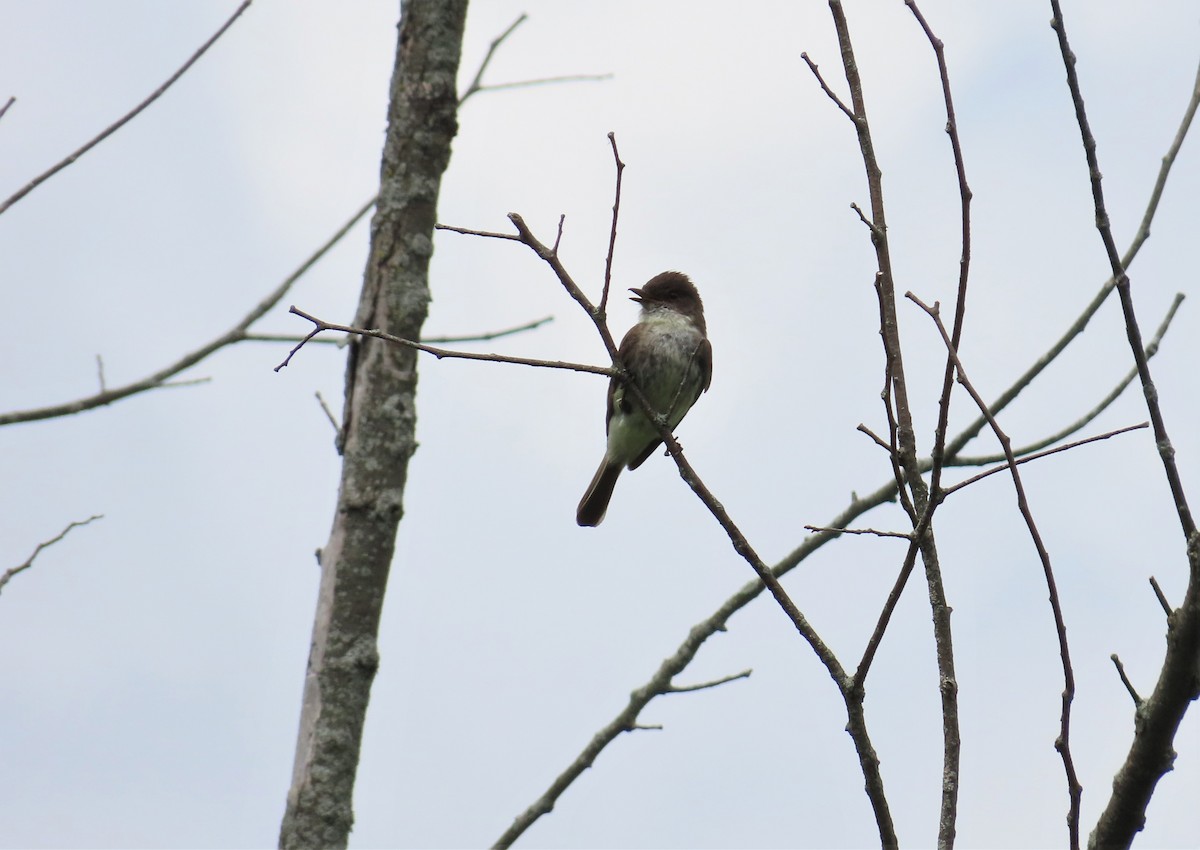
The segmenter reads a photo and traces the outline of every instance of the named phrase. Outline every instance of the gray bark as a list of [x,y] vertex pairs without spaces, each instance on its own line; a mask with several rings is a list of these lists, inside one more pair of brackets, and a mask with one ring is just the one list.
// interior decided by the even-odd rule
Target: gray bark
[[[363,337],[350,346],[342,435],[343,465],[338,501],[329,540],[320,556],[322,575],[305,683],[293,777],[280,834],[280,848],[345,848],[353,822],[352,795],[371,685],[378,665],[377,633],[398,524],[401,519],[408,461],[415,449],[417,351]],[[403,4],[381,170],[381,189],[371,227],[371,243],[355,326],[378,329],[409,339],[419,339],[429,300],[428,271],[440,184],[457,128],[456,79],[468,0],[410,0]]]

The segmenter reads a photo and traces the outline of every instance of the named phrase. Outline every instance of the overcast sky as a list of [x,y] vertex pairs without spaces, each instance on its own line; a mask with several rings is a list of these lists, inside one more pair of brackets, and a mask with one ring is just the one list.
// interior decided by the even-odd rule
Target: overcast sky
[[[201,385],[160,390],[74,417],[8,427],[0,435],[0,569],[19,563],[72,520],[105,515],[45,552],[0,595],[0,845],[7,847],[246,847],[274,845],[290,776],[318,574],[313,552],[326,542],[340,468],[316,391],[340,414],[343,351],[310,346],[279,374],[282,346],[244,342],[186,372]],[[677,432],[693,465],[767,561],[778,561],[849,502],[889,480],[887,459],[855,426],[885,431],[873,250],[850,204],[869,202],[852,126],[821,92],[799,56],[806,50],[838,92],[846,89],[825,3],[491,1],[471,7],[460,79],[465,87],[492,39],[524,11],[530,17],[494,57],[489,82],[608,72],[612,80],[481,94],[465,105],[438,212],[442,223],[500,231],[515,210],[547,241],[565,213],[562,259],[583,287],[600,292],[612,195],[611,130],[627,165],[613,284],[622,291],[667,268],[689,273],[703,294],[714,351],[714,383]],[[577,529],[573,510],[603,450],[604,379],[575,373],[422,359],[418,426],[356,790],[353,847],[465,847],[491,844],[688,634],[753,574],[663,457],[622,478],[602,527]],[[0,220],[0,410],[33,408],[95,393],[99,354],[109,387],[148,375],[228,329],[375,193],[398,4],[258,0],[218,45],[141,117],[10,209]],[[878,842],[839,697],[829,677],[774,603],[760,598],[707,643],[680,684],[753,669],[750,679],[652,702],[640,720],[664,729],[621,736],[521,841],[521,847],[860,847]],[[923,3],[921,7],[946,46],[974,203],[974,256],[963,357],[982,394],[993,398],[1059,336],[1108,275],[1047,2]],[[1005,475],[951,497],[935,521],[955,631],[963,737],[959,843],[964,848],[1065,846],[1067,798],[1055,741],[1062,681],[1045,583]],[[1055,564],[1078,680],[1073,743],[1090,831],[1130,742],[1133,707],[1108,658],[1117,652],[1143,695],[1154,686],[1166,626],[1148,576],[1177,604],[1186,582],[1183,543],[1151,435],[1143,430],[1025,466],[1030,501]],[[0,196],[7,196],[140,101],[222,23],[236,2],[0,0],[0,99],[18,98],[0,122]],[[885,187],[898,289],[950,304],[958,276],[958,199],[932,51],[902,1],[847,3]],[[1119,245],[1130,240],[1194,84],[1200,25],[1193,2],[1065,2]],[[428,335],[481,333],[553,314],[548,327],[470,349],[603,364],[603,346],[545,266],[519,244],[438,234]],[[868,680],[866,712],[902,844],[915,848],[935,842],[941,772],[940,720],[928,601],[917,570]],[[789,575],[784,586],[848,667],[855,664],[903,557],[902,542],[855,537],[831,543]],[[1115,385],[1131,363],[1115,298],[1060,360],[1001,419],[1018,446],[1072,422]],[[1200,138],[1186,143],[1131,278],[1147,335],[1177,293],[1195,294]],[[1187,300],[1152,367],[1190,494],[1200,501],[1196,304]],[[288,303],[337,322],[352,319],[368,240],[364,223],[308,274],[258,329],[304,333]],[[1177,768],[1160,782],[1139,847],[1196,847],[1200,728],[1194,709],[1176,738]],[[926,317],[905,301],[899,311],[921,451],[929,453],[945,351]],[[1142,395],[1132,389],[1083,435],[1144,421]],[[858,524],[902,531],[903,515],[889,505]],[[635,306],[618,297],[610,316],[618,336],[635,318]],[[951,429],[975,415],[960,390]]]

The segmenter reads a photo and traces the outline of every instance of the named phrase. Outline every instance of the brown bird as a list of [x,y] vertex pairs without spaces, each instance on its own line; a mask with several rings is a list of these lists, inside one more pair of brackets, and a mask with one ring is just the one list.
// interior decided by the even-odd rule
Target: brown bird
[[[686,275],[669,270],[654,277],[642,287],[630,289],[641,308],[640,320],[627,332],[618,349],[621,361],[654,410],[666,416],[670,429],[676,427],[711,382],[712,354],[699,293]],[[658,429],[632,397],[627,397],[625,382],[613,377],[608,388],[606,429],[607,445],[603,459],[576,511],[579,526],[597,526],[603,520],[617,479],[624,468],[636,469],[662,444]]]

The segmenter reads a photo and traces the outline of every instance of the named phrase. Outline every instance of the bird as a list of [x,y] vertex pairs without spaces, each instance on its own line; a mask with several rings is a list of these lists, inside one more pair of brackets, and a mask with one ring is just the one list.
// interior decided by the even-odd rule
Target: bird
[[[664,271],[639,288],[631,288],[632,299],[641,306],[639,321],[626,333],[618,349],[620,362],[656,412],[665,416],[668,426],[673,430],[711,384],[712,356],[701,298],[689,276],[677,271]],[[607,444],[603,458],[577,509],[577,524],[583,527],[597,527],[604,518],[617,480],[624,469],[637,469],[662,443],[658,428],[647,416],[622,379],[613,376],[608,387],[606,423]]]

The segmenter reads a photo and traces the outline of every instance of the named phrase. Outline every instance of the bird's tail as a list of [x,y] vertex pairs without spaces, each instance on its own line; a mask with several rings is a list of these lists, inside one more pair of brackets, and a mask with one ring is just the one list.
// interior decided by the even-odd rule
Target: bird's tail
[[590,527],[598,526],[604,518],[616,482],[622,470],[622,464],[612,462],[606,457],[601,463],[577,509],[577,522],[579,526]]

